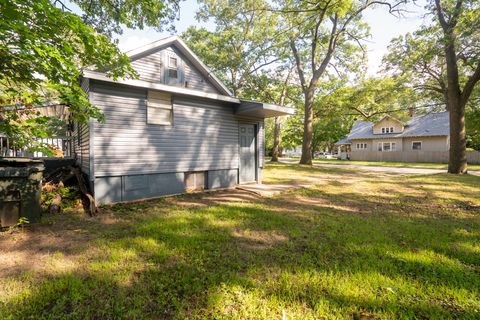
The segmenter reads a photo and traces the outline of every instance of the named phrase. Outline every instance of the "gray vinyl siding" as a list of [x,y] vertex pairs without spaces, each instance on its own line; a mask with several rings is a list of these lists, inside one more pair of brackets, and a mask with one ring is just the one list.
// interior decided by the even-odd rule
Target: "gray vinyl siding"
[[88,124],[83,124],[83,123],[79,125],[79,127],[80,143],[78,147],[80,163],[79,164],[81,168],[82,172],[83,172],[88,175],[90,174],[90,132]]
[[173,98],[174,122],[173,126],[153,125],[146,123],[146,90],[112,85],[96,82],[92,95],[92,102],[101,108],[107,121],[103,124],[95,124],[94,130],[95,176],[112,176],[160,173],[233,169],[238,169],[238,120],[233,113],[233,107],[219,102],[177,96]]
[[190,62],[186,58],[182,53],[173,46],[169,46],[169,47],[149,53],[145,56],[139,57],[132,61],[132,67],[137,71],[140,80],[157,83],[170,84],[168,80],[168,72],[165,71],[164,67],[167,66],[167,53],[174,53],[178,59],[178,83],[173,85],[179,86],[206,92],[219,93],[210,81],[204,77],[198,69]]
[[208,189],[222,188],[226,188],[234,186],[238,183],[238,170],[234,169],[228,169],[226,170],[216,170],[208,171],[207,184]]
[[197,90],[214,93],[219,93],[210,82],[206,79],[203,76],[191,63],[182,56],[184,64],[184,78],[187,83],[186,87]]
[[132,61],[131,64],[133,68],[137,71],[140,80],[157,83],[163,83],[162,62],[163,60],[161,51],[157,51]]
[[[79,166],[84,173],[88,175],[90,174],[90,132],[89,123],[82,123],[76,122],[74,129],[74,149],[76,156],[76,161]],[[90,92],[90,80],[83,78],[81,82],[81,87],[88,95]]]

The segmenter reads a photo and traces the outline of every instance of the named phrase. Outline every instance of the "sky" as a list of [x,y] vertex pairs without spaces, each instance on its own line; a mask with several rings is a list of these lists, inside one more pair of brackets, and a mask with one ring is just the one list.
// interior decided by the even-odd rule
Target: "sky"
[[[376,8],[367,10],[364,15],[364,19],[371,26],[371,37],[366,44],[368,52],[368,75],[375,75],[380,69],[382,57],[387,51],[387,47],[391,39],[415,30],[424,22],[423,13],[423,8],[426,0],[418,0],[416,5],[411,5],[407,8],[409,12],[405,14],[403,18],[398,18],[388,13],[385,7]],[[137,48],[144,45],[155,41],[171,34],[168,33],[160,33],[152,29],[138,30],[125,29],[123,34],[118,37],[120,50],[126,51]],[[179,35],[191,25],[206,27],[208,29],[213,30],[215,25],[211,22],[197,22],[194,15],[199,7],[197,0],[187,0],[181,3],[180,15],[179,20],[175,22],[176,30]]]

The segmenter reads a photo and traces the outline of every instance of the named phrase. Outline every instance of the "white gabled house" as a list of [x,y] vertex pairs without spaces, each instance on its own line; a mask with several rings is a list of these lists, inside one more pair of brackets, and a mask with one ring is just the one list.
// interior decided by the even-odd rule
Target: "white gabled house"
[[401,121],[389,115],[376,122],[360,121],[356,121],[348,135],[336,143],[341,158],[345,159],[373,161],[393,161],[416,162],[448,162],[449,138],[449,115],[447,111],[414,116],[407,122]]

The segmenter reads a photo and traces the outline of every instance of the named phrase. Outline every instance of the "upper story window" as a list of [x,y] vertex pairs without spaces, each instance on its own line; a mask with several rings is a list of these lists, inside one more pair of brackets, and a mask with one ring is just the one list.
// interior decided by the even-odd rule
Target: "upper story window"
[[175,69],[177,68],[177,64],[178,62],[176,57],[169,57],[169,68],[175,68]]
[[367,144],[365,143],[357,143],[356,146],[356,148],[360,150],[367,149]]
[[168,74],[169,78],[173,78],[174,79],[178,78],[178,59],[177,57],[169,56],[168,63]]
[[392,127],[382,127],[382,133],[392,133],[394,132],[394,128]]

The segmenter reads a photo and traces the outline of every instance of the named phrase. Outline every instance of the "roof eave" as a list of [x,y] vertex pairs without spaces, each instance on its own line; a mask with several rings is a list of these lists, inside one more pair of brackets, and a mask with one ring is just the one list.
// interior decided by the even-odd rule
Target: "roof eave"
[[185,88],[166,85],[165,84],[155,83],[134,79],[113,79],[108,77],[103,73],[89,70],[85,70],[82,75],[86,78],[113,83],[120,84],[149,89],[157,90],[172,93],[183,95],[194,96],[209,99],[223,101],[238,104],[240,104],[240,100],[231,96],[223,95]]
[[237,107],[234,114],[248,116],[250,117],[267,118],[288,115],[293,115],[295,112],[293,108],[284,107],[277,105],[264,103],[255,101],[245,100],[241,100],[240,106]]
[[409,138],[428,137],[435,137],[450,136],[447,134],[430,134],[426,135],[407,135],[393,136],[389,136],[369,137],[352,137],[349,139],[354,140],[365,140],[384,139],[390,139]]

